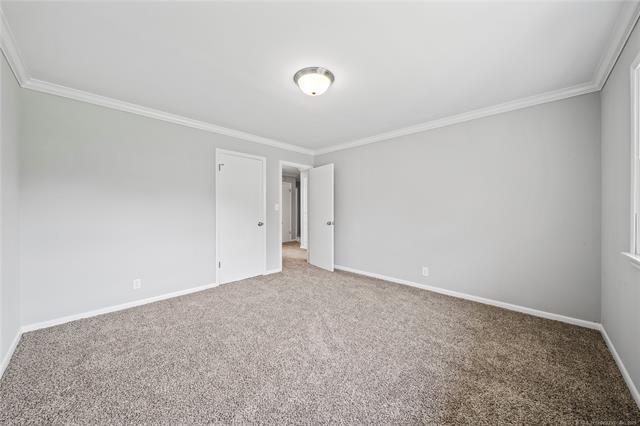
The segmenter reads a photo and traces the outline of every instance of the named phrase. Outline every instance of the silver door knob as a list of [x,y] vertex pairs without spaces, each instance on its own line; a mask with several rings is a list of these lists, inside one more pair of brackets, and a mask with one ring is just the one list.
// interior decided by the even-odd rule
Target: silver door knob
[[262,227],[264,224],[264,223],[260,221],[257,223],[258,227]]

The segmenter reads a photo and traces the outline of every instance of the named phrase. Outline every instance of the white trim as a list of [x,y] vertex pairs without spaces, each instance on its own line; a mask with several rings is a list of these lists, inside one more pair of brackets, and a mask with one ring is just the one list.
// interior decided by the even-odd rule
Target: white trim
[[[282,197],[283,167],[284,165],[298,168],[300,171],[305,170],[310,170],[314,166],[281,160],[279,162],[279,174],[278,183],[279,187],[278,204],[278,210],[279,250],[279,265],[280,263],[279,271],[282,271],[283,265],[283,261],[282,259],[283,255],[282,246],[283,242],[282,237]],[[308,192],[307,194],[307,204],[308,202]]]
[[[219,192],[218,187],[219,183],[218,174],[219,172],[218,167],[220,154],[232,155],[259,160],[262,164],[262,184],[263,188],[262,211],[262,219],[264,228],[263,237],[264,257],[263,261],[262,276],[267,272],[267,234],[268,230],[267,209],[266,205],[267,201],[267,157],[218,148],[216,148],[215,155],[214,167],[215,181],[215,209],[216,213],[215,218],[216,259],[215,260],[216,282],[220,284],[218,276],[219,267],[218,266],[220,252],[219,243],[219,217],[218,210],[219,206],[218,197]],[[252,276],[246,276],[234,281],[250,278]]]
[[21,338],[23,330],[19,329],[16,334],[13,341],[4,357],[0,366],[0,379],[6,370],[18,344]]
[[621,52],[640,14],[640,5],[636,2],[628,2],[619,16],[608,48],[603,56],[591,82],[507,102],[390,131],[356,140],[316,149],[311,149],[267,138],[257,135],[209,123],[87,92],[31,78],[21,57],[5,17],[0,8],[1,27],[0,36],[0,45],[20,85],[24,88],[51,94],[165,121],[206,131],[278,148],[310,155],[319,155],[369,144],[490,116],[597,91],[601,89]]
[[265,271],[264,275],[269,275],[278,273],[282,272],[282,268],[278,268],[280,269],[273,269]]
[[313,155],[313,150],[238,130],[221,126],[211,123],[197,120],[175,114],[88,92],[45,81],[32,78],[26,67],[4,14],[0,8],[0,46],[7,60],[21,87],[40,92],[58,96],[147,117],[205,131],[277,148],[309,155]]
[[360,270],[340,265],[335,265],[335,269],[366,276],[391,282],[410,286],[458,298],[498,307],[509,310],[575,325],[592,329],[600,330],[600,323],[575,318],[508,303],[455,291],[413,282],[406,280]]
[[640,256],[627,252],[621,252],[621,254],[627,258],[631,263],[636,268],[640,269]]
[[630,145],[630,212],[629,223],[630,227],[629,236],[630,240],[629,251],[632,259],[640,253],[640,247],[638,247],[640,237],[639,233],[640,205],[640,103],[640,53],[634,60],[630,67],[630,96],[631,100],[630,111],[631,136]]
[[534,316],[566,323],[600,331],[601,334],[619,369],[637,405],[640,407],[640,393],[635,385],[622,360],[616,350],[603,325],[599,323],[575,318],[503,302],[427,285],[387,276],[380,274],[368,272],[340,265],[335,265],[335,269],[383,280],[395,283],[414,287],[458,298],[472,301]]
[[[600,331],[606,344],[614,359],[636,403],[640,406],[640,394],[605,329],[601,324],[558,315],[523,307],[471,296],[461,293],[437,288],[421,284],[357,270],[352,268],[336,265],[336,269],[402,284],[408,285],[448,295],[504,308],[545,318],[557,320],[576,325],[580,325]],[[4,373],[18,344],[23,333],[66,323],[72,321],[127,309],[138,306],[185,295],[209,289],[218,286],[215,284],[202,286],[127,303],[43,322],[23,326],[16,335],[9,350],[0,364],[0,379]],[[281,272],[281,270],[270,270],[265,272],[265,275]]]
[[177,291],[121,304],[62,317],[46,321],[31,324],[23,326],[21,330],[22,333],[33,331],[54,326],[63,324],[69,322],[127,309],[143,305],[194,293],[217,287],[217,283],[213,283],[184,290]]
[[613,28],[613,32],[609,42],[609,46],[605,51],[596,70],[592,81],[595,83],[600,91],[605,83],[635,26],[640,16],[640,2],[634,1],[628,1],[623,4],[622,9]]
[[348,149],[383,141],[448,126],[491,116],[568,98],[594,92],[599,90],[595,84],[591,83],[586,83],[579,85],[528,97],[496,105],[438,119],[407,127],[394,130],[352,141],[326,147],[315,150],[314,155],[320,155],[336,151]]
[[640,393],[634,383],[631,377],[623,363],[621,358],[617,352],[603,325],[600,325],[600,331],[606,344],[616,363],[629,389],[631,394],[635,401],[639,408],[640,406]]
[[192,119],[182,116],[143,106],[103,96],[35,79],[29,79],[22,86],[27,89],[68,98],[113,109],[131,113],[209,132],[224,135],[243,140],[273,147],[305,154],[312,155],[313,151],[309,149],[271,139],[234,129],[225,127],[202,121]]
[[313,155],[320,155],[336,151],[343,150],[430,130],[444,127],[494,115],[504,113],[585,94],[600,91],[605,83],[634,28],[640,16],[640,2],[633,1],[624,3],[623,9],[618,16],[609,44],[600,61],[591,81],[578,85],[527,97],[467,112],[429,121],[419,124],[382,133],[356,140],[316,149]]
[[23,86],[30,77],[27,69],[22,60],[16,44],[15,39],[4,14],[0,7],[0,46],[8,63],[20,85]]

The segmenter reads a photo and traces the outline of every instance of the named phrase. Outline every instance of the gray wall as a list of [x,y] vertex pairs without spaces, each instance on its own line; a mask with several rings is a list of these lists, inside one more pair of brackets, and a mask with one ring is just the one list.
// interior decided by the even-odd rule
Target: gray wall
[[602,323],[636,386],[640,386],[640,271],[619,253],[630,250],[631,168],[631,110],[630,65],[640,52],[640,30],[636,29],[632,34],[609,79],[601,93],[602,101]]
[[1,243],[0,252],[0,361],[3,360],[18,332],[20,326],[19,249],[18,161],[19,114],[20,108],[20,89],[16,80],[4,57],[0,53],[1,81],[0,107],[1,111],[0,124],[1,129],[0,154],[0,223]]
[[[347,150],[316,157],[316,165],[335,163],[336,264],[591,321],[600,320],[600,94],[590,94]],[[430,267],[430,277],[421,277],[422,265]]]
[[[279,269],[279,218],[274,210],[279,194],[279,160],[310,164],[312,160],[309,156],[281,150],[50,95],[24,90],[22,94],[24,117],[20,152],[22,321],[28,324],[203,285],[215,282],[215,227],[214,160],[216,147],[267,156],[267,269]],[[142,289],[132,291],[132,279],[142,278]]]

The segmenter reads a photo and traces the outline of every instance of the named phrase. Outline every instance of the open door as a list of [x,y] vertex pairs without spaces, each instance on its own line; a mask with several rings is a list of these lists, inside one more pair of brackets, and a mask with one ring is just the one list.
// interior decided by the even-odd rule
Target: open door
[[329,164],[319,167],[310,169],[308,181],[308,229],[309,249],[308,253],[309,263],[319,267],[330,271],[334,271],[334,164]]

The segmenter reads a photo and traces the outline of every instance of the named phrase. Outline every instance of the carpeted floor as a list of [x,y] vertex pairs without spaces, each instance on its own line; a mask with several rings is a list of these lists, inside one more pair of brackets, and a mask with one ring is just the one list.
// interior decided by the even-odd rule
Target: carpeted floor
[[502,423],[639,424],[640,414],[599,332],[342,272],[331,273],[309,266],[302,260],[286,258],[284,272],[230,284],[202,292],[25,334],[0,384],[0,424],[122,424],[126,423],[175,424],[249,422],[272,423],[370,423],[497,424]]
[[295,241],[283,243],[282,248],[283,258],[300,259],[307,260],[307,250],[300,248],[300,242]]

